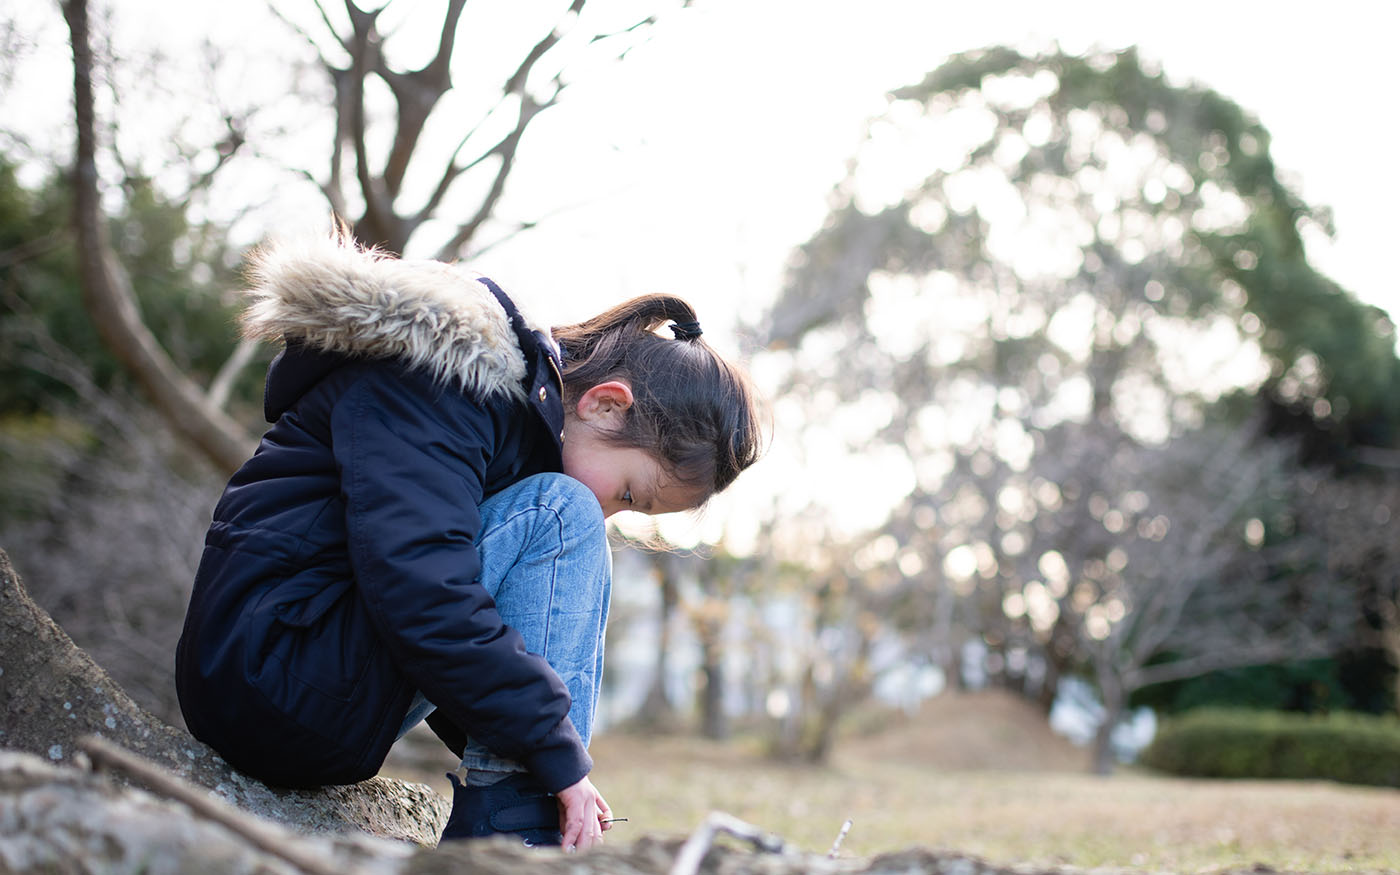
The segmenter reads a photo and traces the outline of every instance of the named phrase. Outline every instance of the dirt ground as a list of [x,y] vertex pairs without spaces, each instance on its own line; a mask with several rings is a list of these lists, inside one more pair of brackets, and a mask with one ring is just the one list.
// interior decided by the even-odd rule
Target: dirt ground
[[[847,818],[853,825],[841,846],[842,855],[868,856],[915,846],[972,854],[999,864],[1060,865],[1185,872],[1261,867],[1282,871],[1400,871],[1400,791],[1312,782],[1219,782],[1172,779],[1127,769],[1107,779],[1088,774],[1086,752],[1051,732],[1033,706],[995,691],[939,697],[915,715],[890,715],[862,722],[880,729],[844,739],[828,765],[786,765],[767,759],[751,739],[719,744],[687,736],[604,733],[593,741],[594,781],[619,816],[630,818],[609,834],[609,841],[688,833],[711,810],[721,810],[777,834],[804,851],[826,853]],[[434,751],[432,766],[396,755],[392,767],[402,776],[419,777],[446,793],[443,759]],[[430,736],[412,749],[428,752],[435,743]]]

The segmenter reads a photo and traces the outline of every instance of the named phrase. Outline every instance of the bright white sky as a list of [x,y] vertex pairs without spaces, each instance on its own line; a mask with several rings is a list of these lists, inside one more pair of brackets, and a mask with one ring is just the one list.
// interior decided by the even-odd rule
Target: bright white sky
[[[776,286],[782,260],[821,223],[829,190],[862,135],[863,121],[881,110],[885,90],[917,80],[953,52],[999,43],[1038,47],[1056,40],[1067,50],[1136,44],[1175,78],[1200,80],[1256,113],[1274,137],[1273,157],[1309,202],[1333,207],[1338,231],[1335,245],[1314,252],[1315,264],[1361,298],[1400,314],[1400,286],[1393,267],[1400,185],[1392,165],[1400,130],[1390,106],[1398,84],[1395,30],[1380,4],[1344,0],[1325,8],[1299,2],[1179,2],[1165,5],[1115,2],[1008,2],[958,3],[906,0],[700,0],[697,10],[678,18],[595,92],[581,90],[553,121],[601,132],[622,151],[592,167],[562,167],[558,187],[616,180],[626,190],[577,218],[522,240],[498,258],[514,279],[527,272],[558,288],[580,269],[626,292],[662,287],[704,298],[733,296],[752,306],[764,302]],[[541,257],[541,253],[572,249],[568,257]]]
[[[1396,171],[1396,32],[1385,3],[1335,0],[1323,6],[1291,0],[1181,0],[1167,5],[1107,0],[985,0],[979,3],[910,0],[697,0],[696,8],[674,16],[625,62],[595,70],[533,128],[503,210],[508,217],[531,218],[567,204],[581,205],[482,257],[476,265],[528,300],[546,321],[568,321],[628,295],[660,289],[693,299],[720,346],[734,318],[754,319],[777,290],[787,254],[819,227],[828,195],[889,89],[918,80],[952,53],[999,43],[1037,50],[1056,42],[1068,51],[1136,45],[1175,79],[1201,81],[1255,113],[1272,134],[1274,160],[1310,203],[1335,209],[1336,243],[1311,251],[1315,264],[1360,298],[1400,315],[1400,288],[1393,269],[1400,186]],[[129,29],[117,38],[158,41],[177,54],[205,33],[264,44],[278,28],[259,3],[204,0],[111,0]],[[66,36],[60,22],[42,37],[53,74],[20,79],[13,94],[0,96],[0,111],[63,115],[67,104]],[[478,20],[471,50],[487,54],[496,34],[506,34],[530,5],[474,0],[467,9],[501,9],[499,23]],[[302,194],[278,214],[279,231],[325,223],[325,203]],[[434,0],[396,0],[434,21],[441,14]],[[277,0],[288,13],[307,0]]]

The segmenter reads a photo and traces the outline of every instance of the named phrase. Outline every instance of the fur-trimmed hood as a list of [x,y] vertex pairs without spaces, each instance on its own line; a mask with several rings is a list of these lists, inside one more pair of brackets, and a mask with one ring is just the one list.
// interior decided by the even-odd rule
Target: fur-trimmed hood
[[[378,251],[361,249],[343,235],[336,237],[275,242],[258,249],[250,259],[248,305],[241,319],[245,336],[294,343],[311,350],[352,356],[399,360],[461,390],[488,396],[504,394],[521,399],[525,394],[526,361],[507,312],[479,276],[460,267],[435,261],[401,260]],[[531,324],[530,328],[547,339],[550,333]]]

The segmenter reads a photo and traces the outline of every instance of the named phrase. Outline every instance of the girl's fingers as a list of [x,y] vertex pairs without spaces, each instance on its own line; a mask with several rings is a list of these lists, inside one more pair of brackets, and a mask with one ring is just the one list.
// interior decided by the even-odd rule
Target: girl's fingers
[[598,796],[598,826],[602,828],[603,832],[612,829],[612,823],[607,822],[612,816],[612,808],[608,808],[608,799],[603,798],[601,793]]
[[567,851],[582,850],[602,842],[602,834],[596,811],[586,813],[576,820],[571,817],[566,823],[566,827],[563,836],[563,848]]
[[562,846],[565,851],[581,850],[603,842],[602,832],[607,827],[599,821],[610,815],[610,808],[586,777],[577,783],[558,792],[557,797],[561,813],[561,828]]
[[576,850],[582,840],[587,821],[581,812],[576,811],[574,806],[562,805],[563,810],[561,834],[562,838],[561,846],[566,851]]

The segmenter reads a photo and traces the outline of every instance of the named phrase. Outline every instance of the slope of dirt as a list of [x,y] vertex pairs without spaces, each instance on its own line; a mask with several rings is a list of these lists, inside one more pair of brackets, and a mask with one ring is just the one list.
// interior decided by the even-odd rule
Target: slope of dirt
[[1032,703],[1004,690],[991,689],[972,692],[946,693],[925,702],[917,712],[907,715],[894,714],[880,731],[845,739],[837,746],[837,758],[842,761],[885,760],[942,771],[1059,771],[1082,772],[1089,768],[1089,753],[1052,731],[1044,714]]

